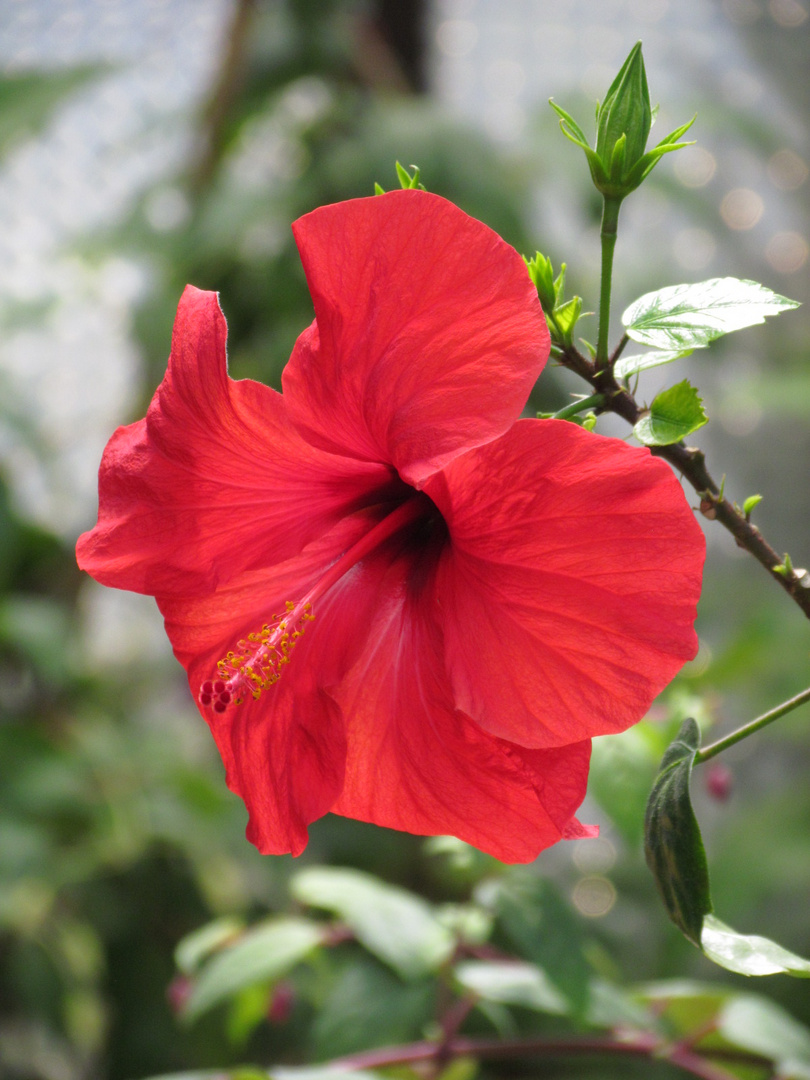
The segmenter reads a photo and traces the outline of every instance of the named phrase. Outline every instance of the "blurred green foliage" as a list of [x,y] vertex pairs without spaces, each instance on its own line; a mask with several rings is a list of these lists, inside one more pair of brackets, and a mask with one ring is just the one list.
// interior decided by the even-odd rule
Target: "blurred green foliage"
[[[509,871],[452,839],[427,841],[332,817],[317,823],[303,860],[261,858],[245,841],[243,807],[225,788],[222,769],[173,659],[119,642],[118,659],[100,664],[88,642],[94,585],[80,579],[70,543],[21,517],[0,485],[0,1075],[11,1080],[125,1080],[182,1070],[217,1076],[237,1062],[313,1062],[433,1035],[449,1001],[467,1000],[464,1034],[483,1037],[571,1036],[631,1028],[675,1041],[705,1031],[704,1043],[782,1058],[782,1076],[810,1076],[808,985],[783,978],[755,987],[711,967],[665,920],[641,854],[642,812],[663,751],[684,717],[739,723],[798,689],[808,656],[805,622],[758,570],[711,552],[701,618],[704,649],[646,721],[621,737],[597,742],[587,820],[599,819],[603,838],[560,846],[529,868]],[[250,25],[230,43],[208,108],[198,117],[198,152],[185,171],[147,191],[126,221],[77,241],[77,252],[90,263],[120,252],[148,267],[149,289],[135,314],[134,331],[145,359],[139,416],[164,370],[176,302],[186,282],[221,291],[230,329],[230,371],[276,384],[295,339],[313,314],[288,225],[316,205],[395,185],[394,160],[419,163],[425,184],[485,221],[524,253],[543,240],[530,234],[528,206],[542,166],[507,156],[409,89],[392,42],[356,3],[279,0],[244,7]],[[736,778],[727,802],[714,800],[693,780],[718,909],[742,930],[766,932],[804,956],[810,953],[806,718],[798,715],[728,756]],[[0,83],[0,147],[13,147],[46,123],[48,110],[98,72],[79,71]],[[548,1058],[543,1076],[667,1077],[681,1074],[665,1063]],[[800,410],[810,394],[808,376],[793,365],[790,385],[765,383],[753,390],[764,410]],[[358,62],[359,19],[385,57],[377,69]],[[167,193],[189,212],[155,228],[155,201]],[[567,400],[552,375],[541,388],[543,403],[557,408]],[[477,1070],[462,1060],[446,1068],[445,1080],[469,1080]],[[507,1076],[503,1063],[482,1063],[481,1077]],[[8,306],[7,318],[36,319],[42,312]],[[534,1075],[534,1066],[511,1062],[507,1075]]]

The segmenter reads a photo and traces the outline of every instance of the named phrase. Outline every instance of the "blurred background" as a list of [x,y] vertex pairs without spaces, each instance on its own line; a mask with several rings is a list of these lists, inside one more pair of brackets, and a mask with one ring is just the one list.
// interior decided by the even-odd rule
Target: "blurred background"
[[[265,1011],[241,1026],[224,1009],[182,1026],[172,952],[182,936],[215,917],[285,910],[293,859],[260,857],[245,841],[243,805],[225,789],[222,768],[166,641],[153,600],[105,590],[78,572],[72,555],[76,536],[95,522],[97,464],[112,429],[141,416],[165,368],[175,307],[185,282],[218,291],[229,323],[230,373],[279,384],[280,371],[313,312],[289,228],[294,218],[321,204],[397,186],[394,161],[419,165],[425,185],[486,222],[526,255],[538,249],[568,266],[568,285],[593,311],[598,293],[600,206],[581,153],[561,135],[547,100],[552,95],[591,134],[593,110],[635,41],[642,39],[652,100],[661,106],[652,142],[695,114],[695,146],[665,159],[622,209],[614,283],[614,321],[637,295],[668,284],[728,275],[752,279],[808,304],[810,240],[810,10],[803,0],[110,0],[3,0],[0,4],[0,820],[0,1076],[21,1080],[119,1080],[238,1061],[331,1056],[351,960],[335,960],[325,974],[317,1009],[304,987],[291,987],[289,1010]],[[687,713],[722,732],[799,691],[807,684],[809,631],[801,614],[719,527],[708,525],[709,559],[699,624],[701,650],[640,729],[598,744],[585,820],[601,822],[602,836],[545,852],[535,868],[569,911],[585,951],[622,984],[678,976],[743,981],[711,967],[667,922],[639,852],[644,802],[671,724]],[[687,376],[701,389],[712,423],[695,438],[732,499],[764,494],[754,517],[774,546],[805,567],[810,559],[810,308],[804,307],[641,378],[640,399]],[[810,955],[810,810],[808,714],[800,712],[723,756],[731,775],[703,772],[694,779],[720,916],[742,931],[768,934],[803,955]],[[493,868],[490,860],[330,816],[314,826],[304,861],[359,867],[437,900],[463,900]],[[352,1021],[358,1046],[420,1037],[424,1007],[393,999],[386,1017]],[[532,395],[533,408],[559,409],[579,387],[568,374],[548,369]],[[763,990],[810,1024],[809,984],[783,977]],[[370,997],[386,997],[378,973],[355,975]],[[600,419],[598,431],[626,436],[621,426]],[[593,317],[579,327],[595,339]]]

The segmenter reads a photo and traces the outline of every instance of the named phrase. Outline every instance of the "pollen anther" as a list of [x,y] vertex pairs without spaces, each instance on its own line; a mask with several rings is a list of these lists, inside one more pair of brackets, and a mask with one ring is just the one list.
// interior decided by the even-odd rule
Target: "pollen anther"
[[314,619],[310,603],[297,604],[288,600],[284,614],[276,615],[258,631],[252,632],[236,643],[236,647],[217,663],[217,678],[202,683],[198,696],[199,704],[222,714],[230,704],[241,704],[249,693],[254,699],[260,698],[261,692],[279,680],[283,666],[289,663],[291,652],[304,632],[306,625]]

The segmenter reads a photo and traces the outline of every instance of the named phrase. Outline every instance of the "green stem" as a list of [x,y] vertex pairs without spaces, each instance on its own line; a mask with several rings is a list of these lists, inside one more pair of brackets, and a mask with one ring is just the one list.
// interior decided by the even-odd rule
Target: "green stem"
[[810,702],[810,687],[804,691],[714,743],[700,749],[697,753],[694,760],[696,764],[704,762],[724,750],[764,727],[805,703]]
[[596,355],[596,371],[601,370],[608,366],[608,344],[613,258],[617,234],[617,228],[621,199],[614,196],[605,196],[604,201],[601,228],[601,247],[602,255],[598,339]]
[[578,400],[556,412],[551,418],[558,419],[567,419],[581,412],[604,405],[604,395],[600,394],[594,394],[582,399]]

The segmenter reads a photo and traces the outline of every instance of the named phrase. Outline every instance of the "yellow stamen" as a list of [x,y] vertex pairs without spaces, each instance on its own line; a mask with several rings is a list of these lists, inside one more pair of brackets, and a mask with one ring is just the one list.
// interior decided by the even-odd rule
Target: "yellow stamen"
[[231,650],[217,664],[217,679],[203,683],[199,696],[200,704],[223,713],[229,704],[241,704],[248,692],[256,700],[262,691],[277,682],[284,666],[289,662],[290,654],[304,632],[308,623],[314,620],[309,601],[299,606],[288,600],[284,614],[275,616],[259,630],[238,641],[235,650]]

